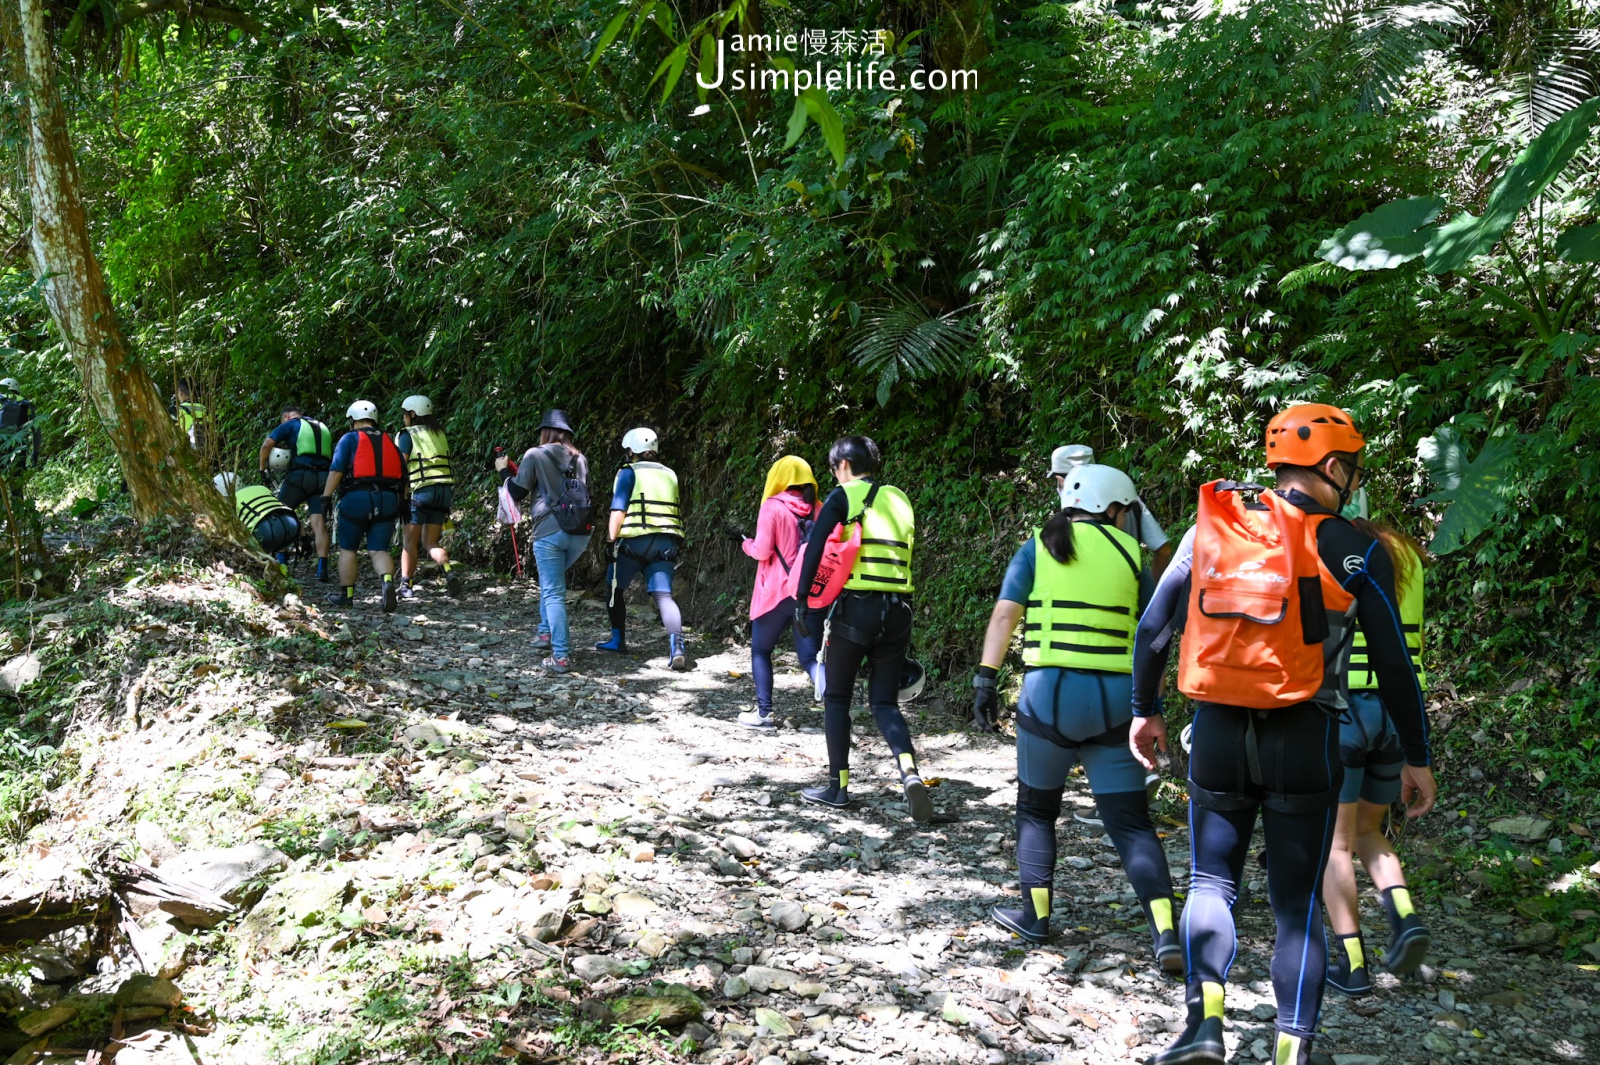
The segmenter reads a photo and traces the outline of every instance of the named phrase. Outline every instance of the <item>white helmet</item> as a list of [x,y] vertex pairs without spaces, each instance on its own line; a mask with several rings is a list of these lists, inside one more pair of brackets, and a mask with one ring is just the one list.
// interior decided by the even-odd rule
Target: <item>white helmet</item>
[[8,393],[15,393],[20,391],[20,383],[14,378],[8,377],[0,380],[0,389]]
[[420,395],[411,395],[402,400],[401,409],[419,417],[431,415],[433,411],[433,405],[428,397]]
[[273,473],[282,473],[288,469],[292,458],[291,452],[287,449],[275,446],[270,452],[268,466]]
[[622,446],[625,450],[635,454],[640,454],[658,451],[658,436],[654,430],[644,427],[640,427],[628,431],[623,437]]
[[1092,463],[1079,466],[1066,475],[1059,495],[1062,509],[1074,509],[1093,514],[1104,513],[1114,502],[1131,506],[1137,499],[1137,491],[1132,481],[1125,473],[1112,467]]
[[1051,475],[1064,475],[1083,465],[1093,463],[1094,455],[1092,447],[1081,444],[1069,444],[1054,449],[1051,456],[1050,471]]
[[370,401],[358,400],[351,404],[347,411],[347,417],[353,421],[363,420],[376,421],[378,411],[376,405]]
[[213,485],[218,492],[225,496],[232,494],[237,484],[237,474],[230,472],[223,472],[216,475],[213,479]]
[[898,698],[899,702],[903,703],[913,701],[921,695],[926,683],[926,672],[923,666],[914,659],[907,657],[902,670]]

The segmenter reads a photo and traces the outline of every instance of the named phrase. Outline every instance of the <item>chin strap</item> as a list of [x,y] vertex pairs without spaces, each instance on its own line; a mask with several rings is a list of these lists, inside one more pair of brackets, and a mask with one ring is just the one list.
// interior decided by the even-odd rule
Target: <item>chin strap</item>
[[1354,491],[1353,487],[1356,476],[1356,472],[1351,472],[1343,486],[1340,485],[1325,473],[1320,466],[1311,467],[1311,471],[1336,491],[1338,498],[1338,505],[1335,510],[1341,510],[1347,506]]

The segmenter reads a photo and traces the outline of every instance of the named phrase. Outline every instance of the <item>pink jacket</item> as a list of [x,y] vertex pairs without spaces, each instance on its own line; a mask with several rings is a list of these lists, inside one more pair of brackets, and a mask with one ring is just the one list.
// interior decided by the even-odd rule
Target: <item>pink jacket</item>
[[745,539],[742,545],[744,552],[759,563],[757,570],[749,616],[757,618],[771,612],[788,598],[786,563],[791,569],[799,564],[799,556],[803,548],[798,532],[798,521],[802,518],[815,518],[816,508],[814,504],[808,505],[799,489],[790,489],[767,498],[761,505],[754,539]]

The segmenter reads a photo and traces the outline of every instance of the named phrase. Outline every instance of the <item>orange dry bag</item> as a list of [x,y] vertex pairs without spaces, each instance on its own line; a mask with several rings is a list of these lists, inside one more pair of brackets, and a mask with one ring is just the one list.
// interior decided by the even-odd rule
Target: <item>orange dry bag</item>
[[[1258,485],[1218,480],[1201,487],[1193,550],[1190,596],[1181,645],[1178,686],[1184,694],[1196,700],[1257,709],[1269,709],[1305,702],[1320,693],[1324,682],[1324,642],[1330,634],[1328,611],[1347,612],[1354,600],[1321,564],[1316,545],[1316,528],[1329,514],[1310,515]],[[1246,503],[1244,492],[1258,493],[1258,502]]]
[[[814,577],[807,591],[806,605],[813,609],[821,609],[829,606],[836,600],[853,570],[862,546],[861,514],[852,515],[828,537]],[[799,583],[801,566],[797,564],[788,573],[788,591],[790,596],[799,601]],[[879,489],[875,483],[863,501],[863,510],[871,506]]]

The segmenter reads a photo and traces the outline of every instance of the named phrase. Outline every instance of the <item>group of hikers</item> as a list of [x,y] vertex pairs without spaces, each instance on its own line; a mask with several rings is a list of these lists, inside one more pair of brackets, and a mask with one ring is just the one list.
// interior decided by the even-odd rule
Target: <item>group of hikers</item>
[[[1156,1065],[1221,1065],[1226,980],[1238,947],[1233,913],[1258,817],[1264,828],[1267,893],[1277,930],[1270,972],[1277,1002],[1274,1065],[1330,1060],[1311,1050],[1326,986],[1352,996],[1374,991],[1359,921],[1356,856],[1379,893],[1391,933],[1381,964],[1401,976],[1420,967],[1431,945],[1383,827],[1397,800],[1410,818],[1427,813],[1435,798],[1421,668],[1423,551],[1413,540],[1370,519],[1362,486],[1364,438],[1347,412],[1326,404],[1294,404],[1270,419],[1263,444],[1274,487],[1218,478],[1200,487],[1197,519],[1174,550],[1129,476],[1076,444],[1055,449],[1049,467],[1058,506],[1011,558],[985,633],[972,686],[974,727],[998,730],[1004,668],[1019,624],[1023,670],[1016,704],[1018,901],[991,909],[995,923],[1031,945],[1048,941],[1055,895],[1056,831],[1069,773],[1081,764],[1103,825],[1146,915],[1155,964],[1185,981],[1186,1023],[1175,1044],[1148,1059]],[[911,499],[881,478],[882,456],[871,438],[844,436],[826,454],[834,487],[825,496],[805,459],[785,454],[768,471],[753,535],[727,524],[757,566],[749,610],[755,702],[737,721],[757,732],[777,729],[772,656],[786,630],[823,709],[828,778],[800,796],[826,808],[850,805],[851,698],[864,678],[868,708],[893,758],[911,820],[927,823],[935,811],[900,704],[922,687],[921,667],[912,661],[915,519]],[[353,603],[358,553],[364,546],[383,582],[383,609],[412,596],[420,551],[442,566],[450,592],[460,589],[440,536],[453,502],[449,445],[424,395],[402,401],[404,427],[394,438],[378,428],[375,404],[359,400],[347,409],[352,429],[335,443],[327,427],[290,406],[260,447],[261,488],[217,476],[267,551],[282,551],[300,536],[295,509],[307,506],[322,580],[329,580],[327,515],[337,511],[339,605]],[[688,669],[673,577],[685,535],[678,476],[660,461],[658,434],[645,427],[628,431],[604,522],[588,498],[589,465],[564,411],[548,410],[522,459],[497,458],[505,504],[528,505],[540,593],[537,647],[549,672],[572,669],[566,576],[602,526],[610,632],[596,652],[627,651],[624,592],[641,575],[666,629],[668,666]],[[1187,751],[1192,878],[1181,911],[1148,805],[1168,743],[1162,683],[1176,642],[1178,688],[1195,706],[1181,740]],[[398,589],[388,545],[400,514],[406,514]]]

